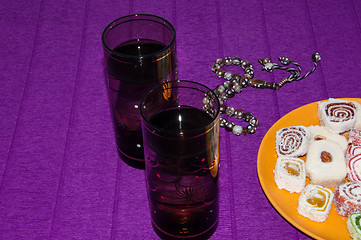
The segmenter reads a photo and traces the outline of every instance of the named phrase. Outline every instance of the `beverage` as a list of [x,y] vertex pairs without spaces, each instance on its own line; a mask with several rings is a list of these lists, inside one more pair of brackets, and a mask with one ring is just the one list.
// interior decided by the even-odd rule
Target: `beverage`
[[141,120],[139,107],[141,99],[148,90],[159,83],[175,79],[176,67],[175,53],[171,49],[167,49],[165,45],[158,41],[146,39],[132,39],[121,44],[115,47],[112,52],[107,58],[107,73],[110,101],[112,106],[117,147],[119,154],[123,161],[132,166],[138,168],[144,168],[144,159],[143,144],[141,128]]
[[[213,234],[217,227],[218,221],[218,135],[219,128],[212,116],[197,108],[186,106],[181,106],[164,110],[150,117],[149,121],[150,125],[144,128],[144,139],[147,143],[145,147],[147,188],[153,228],[158,235],[165,239],[175,239],[179,237],[190,239],[205,239]],[[154,134],[154,129],[160,134]]]

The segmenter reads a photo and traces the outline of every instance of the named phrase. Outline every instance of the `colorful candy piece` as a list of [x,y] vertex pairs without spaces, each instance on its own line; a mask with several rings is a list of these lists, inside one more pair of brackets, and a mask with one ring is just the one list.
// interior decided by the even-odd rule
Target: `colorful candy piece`
[[277,131],[276,136],[276,151],[279,156],[297,157],[305,155],[307,151],[309,143],[309,136],[310,136],[308,128],[303,126],[292,126],[290,127],[286,127],[281,129]]
[[350,237],[355,240],[361,240],[361,226],[360,222],[361,218],[361,213],[351,213],[346,222],[347,228],[350,234]]
[[360,212],[361,212],[361,182],[359,181],[355,181],[351,182],[343,183],[335,188],[334,197],[334,202],[335,208],[338,214],[342,216],[348,217],[351,213]]
[[354,127],[356,123],[357,119],[357,110],[360,109],[360,104],[356,102],[339,99],[330,98],[329,100],[318,103],[318,115],[321,125],[325,126],[330,132],[335,133],[342,133],[348,131]]
[[310,145],[306,159],[306,172],[312,184],[320,185],[329,187],[333,187],[343,182],[347,175],[347,168],[344,153],[340,146],[336,143],[325,140],[321,140],[314,142]]
[[303,160],[298,158],[286,157],[281,157],[277,159],[277,160],[274,172],[275,181],[279,189],[284,189],[291,192],[297,192],[297,193],[301,192],[305,185],[306,181],[306,175],[305,164]]
[[303,190],[299,198],[297,211],[300,214],[314,221],[318,222],[322,222],[326,220],[329,214],[332,205],[332,201],[334,196],[333,192],[329,189],[318,185],[308,184]]

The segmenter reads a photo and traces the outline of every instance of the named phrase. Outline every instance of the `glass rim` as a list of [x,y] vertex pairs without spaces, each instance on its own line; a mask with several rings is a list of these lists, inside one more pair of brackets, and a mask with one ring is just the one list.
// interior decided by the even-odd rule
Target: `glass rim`
[[[147,125],[151,126],[158,132],[168,132],[170,131],[154,126],[154,124],[150,123],[148,119],[144,116],[143,111],[143,105],[144,101],[148,95],[156,91],[162,90],[162,91],[173,88],[187,88],[196,90],[201,91],[201,89],[198,89],[194,87],[186,86],[181,86],[177,85],[164,88],[163,86],[166,84],[173,83],[182,83],[193,84],[201,87],[205,89],[205,94],[209,92],[214,96],[215,100],[217,103],[218,107],[216,110],[216,114],[213,116],[209,115],[212,117],[212,120],[203,126],[196,129],[191,130],[194,131],[199,131],[202,129],[207,128],[207,126],[214,125],[215,120],[220,117],[220,103],[218,98],[214,91],[205,85],[200,83],[188,80],[173,80],[175,81],[170,81],[161,83],[152,88],[145,93],[141,100],[140,105],[140,109],[141,119],[145,121]],[[205,133],[209,131],[209,130],[213,128],[209,128]]]
[[[176,31],[173,25],[167,20],[166,19],[156,15],[150,14],[145,14],[141,13],[143,14],[131,14],[120,17],[110,22],[104,29],[102,33],[102,43],[103,45],[107,50],[108,51],[117,56],[126,58],[141,59],[156,55],[170,48],[175,43],[176,37]],[[160,50],[156,52],[150,54],[144,55],[140,57],[132,55],[125,54],[117,52],[110,48],[106,42],[105,41],[105,36],[108,31],[112,28],[112,25],[121,20],[125,20],[128,18],[135,17],[153,17],[154,19],[158,19],[160,24],[162,24],[170,29],[172,33],[172,38],[171,42]],[[137,18],[133,19],[129,19],[128,21],[146,20],[147,21],[155,21],[151,19],[141,18]],[[117,23],[115,26],[118,25]]]

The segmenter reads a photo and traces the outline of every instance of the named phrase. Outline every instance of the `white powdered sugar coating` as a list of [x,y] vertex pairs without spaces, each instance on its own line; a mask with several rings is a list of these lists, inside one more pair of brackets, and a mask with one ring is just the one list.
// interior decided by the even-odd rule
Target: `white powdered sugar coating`
[[[342,150],[338,144],[325,140],[320,140],[312,143],[309,148],[306,160],[306,169],[307,175],[310,179],[311,183],[319,185],[333,187],[341,183],[345,180],[347,173],[347,169],[343,150]],[[332,159],[330,162],[324,162],[322,158],[322,152],[326,152],[331,155]]]
[[284,189],[291,192],[296,192],[298,193],[302,191],[305,185],[306,181],[306,173],[304,161],[302,159],[289,157],[280,157],[277,161],[274,171],[274,175],[275,181],[279,189]]
[[318,116],[321,125],[325,126],[330,132],[335,133],[341,133],[346,132],[355,127],[357,121],[360,117],[356,110],[361,109],[360,104],[357,102],[331,98],[326,101],[318,102]]
[[[332,201],[334,196],[333,192],[329,189],[318,185],[308,184],[303,190],[299,198],[297,210],[299,214],[317,222],[324,222],[327,218],[332,206]],[[312,199],[319,199],[323,201],[323,206],[316,202]]]
[[311,143],[315,141],[319,141],[321,137],[324,140],[330,141],[338,144],[344,152],[346,151],[348,147],[348,143],[346,137],[343,136],[339,134],[333,133],[327,130],[327,128],[323,126],[321,126],[315,125],[317,126],[309,126],[308,128],[310,132],[311,137],[310,138]]

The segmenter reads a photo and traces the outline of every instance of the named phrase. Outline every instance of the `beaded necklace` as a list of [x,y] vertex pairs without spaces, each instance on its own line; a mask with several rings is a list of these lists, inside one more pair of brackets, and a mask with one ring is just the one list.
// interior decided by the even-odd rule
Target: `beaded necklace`
[[[246,60],[243,60],[239,57],[230,58],[232,57],[219,58],[216,60],[211,70],[220,78],[224,78],[225,82],[217,86],[213,91],[219,99],[220,105],[219,109],[221,114],[224,114],[229,117],[233,117],[243,120],[249,124],[245,127],[235,124],[231,121],[227,121],[224,117],[220,117],[220,127],[224,127],[226,131],[231,132],[235,135],[239,136],[240,135],[254,134],[259,123],[258,119],[249,112],[245,112],[241,109],[236,109],[230,106],[226,107],[225,103],[228,99],[233,98],[236,94],[241,93],[243,88],[250,86],[254,88],[278,90],[287,83],[304,79],[315,71],[317,67],[317,63],[321,60],[320,52],[317,52],[311,56],[315,67],[305,74],[306,75],[301,76],[301,68],[299,64],[293,61],[291,61],[289,57],[279,57],[278,59],[283,66],[276,64],[266,57],[257,61],[262,65],[262,71],[272,72],[275,68],[289,72],[291,75],[283,79],[277,83],[268,82],[262,79],[255,79],[253,66]],[[203,109],[214,114],[213,101],[209,94],[206,94],[206,96],[203,100]],[[221,67],[233,65],[240,66],[245,71],[243,76],[237,73],[233,74],[229,71],[224,71]],[[285,66],[290,64],[296,65],[297,69]]]

